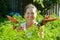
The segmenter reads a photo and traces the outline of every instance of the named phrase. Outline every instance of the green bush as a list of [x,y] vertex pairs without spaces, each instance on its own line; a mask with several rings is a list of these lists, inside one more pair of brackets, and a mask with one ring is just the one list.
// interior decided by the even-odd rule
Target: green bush
[[[3,18],[2,17],[1,21],[4,19],[5,21],[0,23],[0,40],[40,40],[41,39],[38,35],[38,31],[37,26],[34,25],[26,30],[27,31],[21,31],[20,29],[20,32],[16,32],[18,31],[12,29],[12,28],[14,25],[13,24],[15,23],[11,23],[10,20],[6,19],[6,20]],[[49,22],[45,25],[44,26],[44,40],[60,40],[60,20],[55,20],[57,21]],[[20,24],[24,22],[25,22],[25,18],[24,20],[21,16],[16,17],[18,16],[14,15],[13,18],[16,18],[19,22]],[[43,19],[43,16],[40,15],[39,18],[37,15],[37,20],[38,22],[42,20],[41,19]],[[42,18],[40,18],[40,17],[41,17]]]

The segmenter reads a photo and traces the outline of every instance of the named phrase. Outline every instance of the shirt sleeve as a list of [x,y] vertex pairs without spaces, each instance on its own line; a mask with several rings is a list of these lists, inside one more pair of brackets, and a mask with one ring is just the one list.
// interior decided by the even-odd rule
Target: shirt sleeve
[[22,23],[21,25],[24,31],[25,29],[26,31],[26,23]]

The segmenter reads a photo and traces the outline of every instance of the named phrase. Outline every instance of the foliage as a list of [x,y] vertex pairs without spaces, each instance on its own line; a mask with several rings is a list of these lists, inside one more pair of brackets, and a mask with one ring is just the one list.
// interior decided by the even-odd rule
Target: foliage
[[[12,29],[12,28],[14,25],[7,18],[6,19],[2,17],[0,17],[1,19],[0,21],[1,23],[0,23],[0,40],[40,40],[41,38],[38,36],[38,29],[37,29],[37,26],[34,25],[26,30],[25,31],[22,31],[20,30],[20,32],[18,32],[15,30]],[[44,27],[44,40],[60,40],[60,20],[56,20],[56,21],[50,22],[45,25],[44,25],[45,27]],[[18,17],[15,15],[13,17],[17,19],[21,25],[21,23],[25,22],[25,19],[22,18],[20,15]],[[40,20],[43,19],[43,16],[40,15],[39,13],[40,16],[37,16],[37,19],[39,23]],[[53,15],[51,17],[54,17]],[[2,20],[3,22],[1,22]],[[42,18],[40,19],[40,18]],[[40,16],[41,16],[41,17]],[[4,20],[4,21],[3,20]]]
[[41,14],[43,15],[48,13],[46,12],[50,9],[54,7],[54,5],[59,3],[59,1],[57,0],[34,0],[32,1],[36,3],[34,4],[38,4],[36,5],[39,10],[41,10]]
[[43,0],[33,0],[33,2],[38,2],[36,3],[41,4],[41,5],[44,9]]

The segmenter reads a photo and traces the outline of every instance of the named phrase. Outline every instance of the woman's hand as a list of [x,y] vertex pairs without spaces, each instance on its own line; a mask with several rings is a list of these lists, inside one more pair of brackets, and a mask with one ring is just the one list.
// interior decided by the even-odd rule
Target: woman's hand
[[56,20],[58,18],[50,18],[49,14],[48,16],[45,17],[42,21],[42,25],[44,25],[48,22],[50,22]]
[[5,16],[13,23],[16,23],[17,25],[18,21],[17,20],[8,15]]

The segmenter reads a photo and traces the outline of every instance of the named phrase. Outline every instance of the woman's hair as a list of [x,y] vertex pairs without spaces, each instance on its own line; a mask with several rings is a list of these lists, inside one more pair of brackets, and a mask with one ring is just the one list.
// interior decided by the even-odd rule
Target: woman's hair
[[37,8],[32,4],[28,4],[25,8],[24,12],[27,12],[25,11],[29,8],[35,9],[37,12]]

